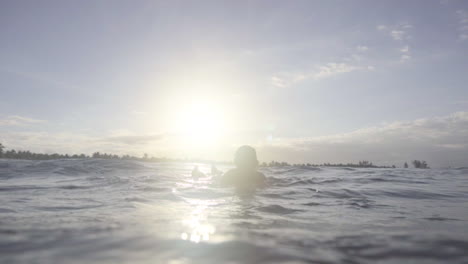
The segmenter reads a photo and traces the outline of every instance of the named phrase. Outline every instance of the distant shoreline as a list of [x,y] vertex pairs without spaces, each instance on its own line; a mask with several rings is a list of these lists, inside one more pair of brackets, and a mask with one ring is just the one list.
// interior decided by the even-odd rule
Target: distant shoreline
[[[0,159],[33,160],[47,160],[70,159],[97,159],[120,160],[130,160],[148,162],[187,162],[213,164],[232,164],[232,162],[207,160],[201,159],[181,159],[150,157],[147,153],[143,154],[142,157],[138,157],[130,155],[119,155],[99,152],[95,152],[91,155],[81,154],[62,154],[54,153],[50,154],[42,153],[36,153],[29,151],[17,151],[13,149],[4,151],[5,147],[0,143]],[[360,168],[398,168],[394,165],[390,166],[384,166],[376,165],[368,161],[359,161],[359,163],[323,163],[319,164],[307,163],[291,163],[285,162],[271,161],[269,162],[260,162],[259,167],[307,167],[337,167]],[[423,162],[416,160],[412,162],[418,164],[424,163],[426,167],[418,167],[414,165],[415,168],[429,168],[424,161]],[[404,168],[408,168],[406,162]]]
[[[60,160],[108,160],[131,161],[135,161],[157,163],[162,163],[166,162],[171,163],[194,163],[217,164],[223,164],[225,165],[232,164],[232,162],[221,161],[201,160],[179,159],[157,158],[157,160],[149,159],[138,158],[136,157],[128,159],[122,158],[100,158],[88,157],[90,156],[84,158],[80,157],[73,157],[71,156],[67,158],[63,157],[55,158],[35,159],[21,158],[14,158],[0,157],[0,159],[9,160],[22,160],[37,161]],[[373,165],[371,166],[361,166],[358,164],[319,164],[292,164],[286,163],[286,165],[282,164],[277,164],[273,165],[267,164],[268,165],[260,164],[259,166],[260,168],[273,167],[299,167],[297,168],[305,167],[309,168],[314,167],[332,167],[355,168],[396,168],[398,167]]]

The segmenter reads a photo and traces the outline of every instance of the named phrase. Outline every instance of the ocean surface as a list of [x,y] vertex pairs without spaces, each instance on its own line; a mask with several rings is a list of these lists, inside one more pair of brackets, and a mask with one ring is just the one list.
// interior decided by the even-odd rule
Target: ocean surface
[[[209,165],[198,164],[207,177],[195,180],[190,176],[195,163],[157,163],[95,159],[36,161],[0,159],[0,263],[42,263],[46,264],[63,263],[322,263],[468,263],[468,168],[419,170],[413,169],[335,168],[312,167],[300,168],[289,167],[260,169],[268,178],[268,187],[249,195],[240,195],[230,188],[220,188],[211,174]],[[217,167],[226,172],[227,167]]]

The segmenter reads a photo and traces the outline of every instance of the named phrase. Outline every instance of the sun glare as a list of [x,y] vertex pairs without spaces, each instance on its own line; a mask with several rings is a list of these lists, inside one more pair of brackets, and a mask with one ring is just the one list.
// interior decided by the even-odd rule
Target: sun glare
[[175,118],[175,131],[184,145],[195,147],[207,147],[212,146],[219,142],[220,139],[225,131],[225,124],[223,118],[222,108],[205,100],[203,101],[198,101],[192,102],[184,106],[183,105]]

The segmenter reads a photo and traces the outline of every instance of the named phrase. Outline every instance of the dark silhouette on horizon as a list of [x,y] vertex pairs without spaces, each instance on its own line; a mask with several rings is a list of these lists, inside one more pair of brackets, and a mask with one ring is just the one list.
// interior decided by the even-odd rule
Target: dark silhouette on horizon
[[396,166],[395,165],[389,166],[381,166],[375,165],[371,162],[367,161],[358,161],[360,162],[356,164],[354,163],[330,163],[314,164],[308,163],[296,164],[298,163],[291,164],[284,162],[271,161],[270,163],[263,162],[258,166],[263,167],[285,167],[289,166],[296,167],[300,167],[304,168],[311,167],[342,167],[363,168],[396,168]]
[[416,168],[425,169],[429,169],[429,167],[427,163],[425,162],[427,161],[423,161],[415,160],[412,162],[414,167]]
[[195,166],[194,169],[193,169],[191,174],[194,179],[197,180],[200,178],[205,177],[205,174],[200,171],[198,166]]
[[217,176],[223,173],[223,172],[216,167],[215,164],[212,164],[211,169],[211,175],[213,176]]
[[221,178],[220,182],[222,186],[227,186],[234,187],[239,190],[251,190],[257,187],[263,187],[266,183],[266,178],[264,174],[257,171],[258,165],[258,161],[255,149],[249,146],[245,145],[238,148],[235,154],[234,161],[236,168],[230,170],[225,173]]

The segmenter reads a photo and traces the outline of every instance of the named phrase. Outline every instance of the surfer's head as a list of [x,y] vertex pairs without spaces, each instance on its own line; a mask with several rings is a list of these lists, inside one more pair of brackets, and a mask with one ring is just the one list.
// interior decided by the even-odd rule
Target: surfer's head
[[255,149],[249,146],[245,145],[238,148],[235,154],[234,162],[237,168],[242,169],[250,169],[254,170],[258,167],[258,162]]

